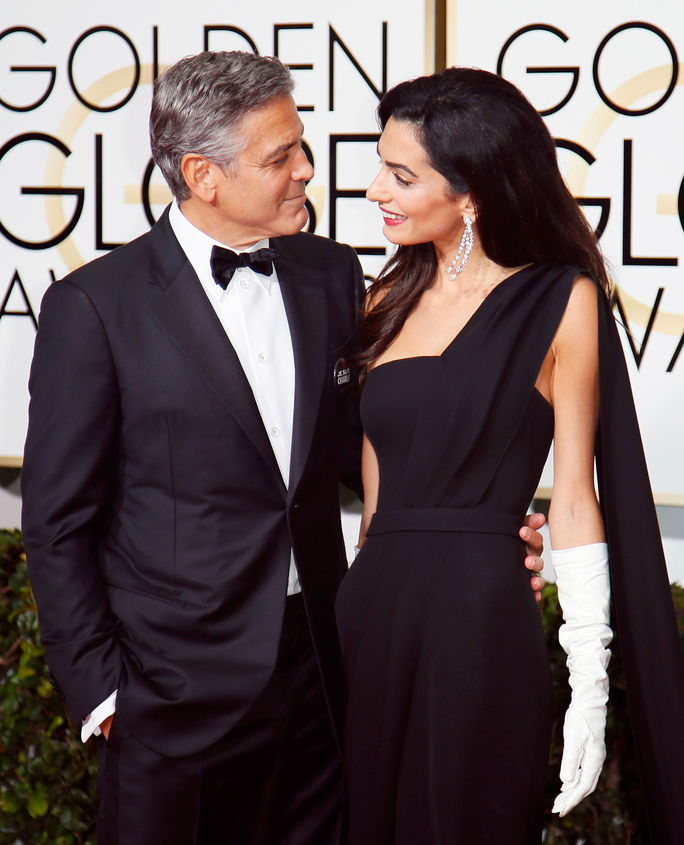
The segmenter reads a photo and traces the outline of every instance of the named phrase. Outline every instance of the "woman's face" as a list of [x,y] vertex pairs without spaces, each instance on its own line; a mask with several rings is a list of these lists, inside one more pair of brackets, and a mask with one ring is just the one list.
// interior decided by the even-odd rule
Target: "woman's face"
[[443,176],[429,164],[424,150],[417,137],[414,123],[396,120],[392,117],[388,120],[378,144],[378,153],[381,160],[380,170],[365,194],[369,201],[378,203],[384,224],[383,230],[385,237],[393,243],[403,245],[433,242],[438,249],[445,253],[457,248],[462,234],[464,216],[472,211],[469,194],[454,196]]

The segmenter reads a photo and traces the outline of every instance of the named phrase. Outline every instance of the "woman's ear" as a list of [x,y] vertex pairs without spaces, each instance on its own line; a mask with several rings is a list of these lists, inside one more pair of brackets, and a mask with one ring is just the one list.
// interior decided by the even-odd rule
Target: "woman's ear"
[[477,221],[477,216],[475,204],[470,193],[468,193],[461,195],[461,202],[462,200],[461,209],[463,214],[464,224],[467,218],[470,218],[471,223],[475,224]]

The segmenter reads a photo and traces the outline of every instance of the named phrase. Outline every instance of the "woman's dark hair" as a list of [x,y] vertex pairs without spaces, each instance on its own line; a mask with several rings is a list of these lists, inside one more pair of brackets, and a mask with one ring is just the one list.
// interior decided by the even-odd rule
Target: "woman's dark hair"
[[[378,107],[379,124],[384,129],[390,117],[413,124],[430,163],[446,180],[454,194],[470,193],[476,209],[478,234],[484,252],[492,261],[509,268],[534,263],[577,266],[592,276],[610,296],[611,286],[595,236],[566,186],[557,166],[555,145],[541,117],[515,85],[488,71],[465,68],[449,68],[439,73],[400,83],[385,94]],[[423,292],[436,282],[437,260],[433,244],[427,243],[399,247],[370,288],[369,306],[361,326],[356,363],[363,367],[378,357],[391,343]]]

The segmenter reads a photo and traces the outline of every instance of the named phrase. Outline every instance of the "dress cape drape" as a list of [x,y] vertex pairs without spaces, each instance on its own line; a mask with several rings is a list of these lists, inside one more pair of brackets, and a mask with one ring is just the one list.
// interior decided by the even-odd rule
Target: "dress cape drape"
[[626,365],[613,314],[605,297],[599,294],[600,418],[596,453],[600,500],[609,545],[614,627],[618,636],[623,659],[632,728],[637,752],[648,820],[653,845],[681,845],[684,841],[684,666],[657,519]]

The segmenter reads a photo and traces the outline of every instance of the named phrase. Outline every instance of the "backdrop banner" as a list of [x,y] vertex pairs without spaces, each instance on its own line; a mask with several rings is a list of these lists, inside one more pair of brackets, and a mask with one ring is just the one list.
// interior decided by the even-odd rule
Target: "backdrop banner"
[[[595,2],[549,3],[544,0],[526,0],[524,4],[503,4],[493,0],[450,0],[447,11],[447,64],[474,66],[497,72],[518,86],[544,117],[558,147],[561,166],[569,186],[601,238],[601,245],[619,289],[618,312],[626,331],[622,331],[656,502],[684,505],[684,450],[682,445],[684,409],[684,279],[680,262],[684,261],[684,96],[678,54],[684,46],[684,4],[655,0],[646,5],[635,2]],[[548,489],[551,483],[550,463],[541,482]]]
[[27,382],[40,302],[49,282],[144,232],[158,217],[171,196],[150,159],[147,127],[152,81],[169,64],[204,49],[237,49],[277,55],[291,68],[296,82],[295,96],[305,127],[306,149],[317,170],[308,190],[311,230],[357,247],[368,274],[375,274],[387,256],[378,211],[365,200],[364,191],[375,173],[377,130],[375,111],[380,95],[398,81],[433,70],[432,2],[419,0],[332,3],[325,0],[298,0],[279,6],[266,0],[234,5],[216,0],[195,0],[190,11],[156,0],[142,3],[125,0],[106,6],[86,0],[60,5],[43,0],[16,5],[10,23],[6,9],[0,27],[0,197],[0,464],[18,464],[22,453],[27,421]]

